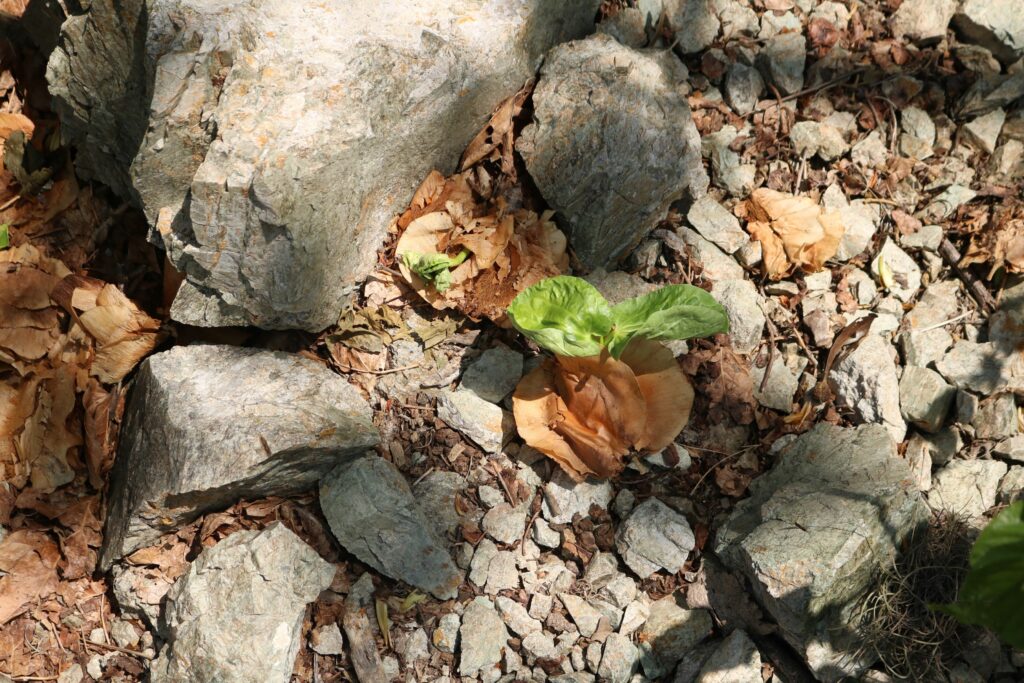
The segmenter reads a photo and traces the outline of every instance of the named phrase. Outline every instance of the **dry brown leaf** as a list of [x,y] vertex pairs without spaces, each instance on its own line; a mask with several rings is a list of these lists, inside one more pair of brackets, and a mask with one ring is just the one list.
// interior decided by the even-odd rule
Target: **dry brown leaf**
[[[23,132],[27,138],[31,137],[35,127],[34,123],[25,116],[19,113],[0,113],[0,140],[5,140],[10,136],[12,132],[19,131]],[[3,12],[3,8],[4,0],[0,0],[0,12]]]
[[60,558],[60,550],[47,534],[35,531],[21,530],[8,534],[0,543],[0,569],[5,575],[0,578],[0,624],[4,624],[25,611],[35,602],[53,592],[58,584],[57,565]]
[[516,93],[499,104],[488,123],[474,138],[467,147],[460,161],[459,170],[465,170],[486,159],[496,157],[501,160],[502,173],[514,181],[515,173],[513,156],[514,146],[514,120],[521,112],[523,105],[533,88],[532,80]]
[[[399,270],[420,296],[438,310],[454,309],[475,320],[487,318],[500,325],[507,325],[506,307],[521,291],[542,280],[562,273],[568,267],[567,240],[551,220],[551,212],[540,215],[524,209],[508,212],[502,200],[488,201],[469,190],[468,180],[473,169],[447,179],[445,188],[431,204],[408,222],[396,245],[395,251]],[[443,293],[405,266],[402,255],[410,252],[419,254],[446,253],[456,257],[465,248],[471,255],[451,271],[451,286]],[[410,215],[411,208],[399,221]]]
[[1024,273],[1024,202],[1010,201],[996,210],[987,228],[974,234],[960,265],[965,266],[984,263],[990,264],[988,279],[992,278],[1001,267],[1012,273]]
[[661,344],[638,339],[628,347],[620,361],[607,355],[573,358],[560,356],[547,360],[521,380],[513,396],[513,409],[519,434],[527,444],[555,460],[573,479],[581,481],[590,475],[605,478],[618,474],[625,465],[624,456],[632,451],[661,449],[671,443],[687,423],[693,398],[692,386],[676,364],[673,354]]
[[85,277],[72,275],[65,278],[54,295],[77,320],[84,330],[95,340],[96,350],[90,373],[104,383],[113,384],[121,381],[139,362],[155,348],[162,338],[160,322],[143,312],[115,286]]
[[790,274],[797,268],[810,272],[821,270],[828,259],[834,256],[845,229],[837,212],[824,213],[820,206],[808,197],[799,197],[761,187],[753,192],[748,203],[748,233],[762,244],[764,271],[771,279],[780,279]]

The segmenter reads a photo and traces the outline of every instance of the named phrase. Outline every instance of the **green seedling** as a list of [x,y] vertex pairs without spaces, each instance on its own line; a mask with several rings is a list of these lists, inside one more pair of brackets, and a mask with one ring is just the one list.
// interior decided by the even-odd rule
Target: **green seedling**
[[451,257],[442,253],[432,253],[422,254],[414,252],[405,252],[401,256],[406,267],[426,281],[432,284],[438,292],[443,292],[451,287],[451,269],[463,263],[469,255],[468,250],[462,250],[457,256]]

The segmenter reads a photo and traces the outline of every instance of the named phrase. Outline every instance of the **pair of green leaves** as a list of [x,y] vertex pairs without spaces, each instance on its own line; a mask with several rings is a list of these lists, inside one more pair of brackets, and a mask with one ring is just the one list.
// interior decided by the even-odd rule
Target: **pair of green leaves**
[[1024,500],[1009,506],[989,523],[976,540],[971,552],[970,569],[959,594],[958,602],[951,605],[934,606],[950,614],[964,623],[988,627],[1007,643],[1018,649],[1024,649],[1024,560]]
[[729,331],[729,322],[724,308],[702,289],[688,285],[669,285],[651,293],[611,306],[596,288],[584,280],[570,276],[557,276],[543,281],[520,293],[508,307],[509,317],[519,331],[548,351],[565,356],[596,356],[606,347],[613,357],[619,358],[634,336],[655,340],[689,339]]
[[410,270],[432,284],[438,292],[443,292],[451,287],[451,269],[465,261],[469,254],[468,250],[462,250],[457,256],[451,257],[442,253],[432,253],[422,254],[414,252],[406,252],[402,254],[403,261]]

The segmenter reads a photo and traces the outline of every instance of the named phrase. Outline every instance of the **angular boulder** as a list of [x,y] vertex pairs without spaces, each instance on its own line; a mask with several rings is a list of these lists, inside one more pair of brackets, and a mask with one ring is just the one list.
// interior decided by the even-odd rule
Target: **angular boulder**
[[849,607],[869,586],[877,570],[893,556],[903,537],[928,516],[906,461],[898,456],[895,442],[883,425],[869,424],[847,429],[821,423],[782,450],[773,469],[751,484],[751,497],[740,502],[718,536],[716,552],[731,569],[748,578],[756,598],[778,623],[783,636],[803,655],[820,681],[836,681],[871,663],[858,658],[847,628]]
[[216,345],[177,347],[144,360],[129,394],[118,453],[111,479],[110,501],[101,556],[102,567],[209,511],[223,509],[243,498],[293,494],[310,488],[339,462],[365,452],[380,441],[367,403],[354,387],[322,365],[294,354]]
[[209,681],[262,681],[268,683],[286,683],[290,680],[298,648],[306,606],[331,584],[336,568],[318,556],[314,550],[281,524],[273,523],[264,530],[238,532],[202,552],[169,591],[161,620],[161,634],[167,642],[151,669],[151,683],[205,683]]
[[76,146],[79,173],[105,183],[142,207],[165,241],[173,264],[187,276],[171,311],[177,321],[206,326],[250,324],[270,329],[301,328],[316,332],[336,321],[343,299],[373,267],[389,222],[432,168],[452,172],[462,151],[498,103],[531,77],[550,46],[591,32],[599,0],[533,0],[511,3],[501,0],[411,0],[398,6],[367,0],[337,3],[314,0],[94,0],[82,14],[68,18],[46,73],[66,138]]
[[670,204],[680,198],[688,187],[694,196],[703,196],[709,183],[700,160],[700,139],[687,102],[686,69],[670,51],[639,51],[623,45],[604,33],[553,48],[546,58],[534,96],[534,122],[525,128],[516,146],[544,199],[557,211],[578,258],[589,269],[610,266],[627,253],[665,216]]
[[363,457],[341,464],[323,479],[320,486],[320,504],[332,532],[340,544],[348,551],[381,573],[433,594],[441,599],[454,598],[463,575],[455,565],[433,519],[428,520],[403,476],[391,463],[374,454],[368,454]]

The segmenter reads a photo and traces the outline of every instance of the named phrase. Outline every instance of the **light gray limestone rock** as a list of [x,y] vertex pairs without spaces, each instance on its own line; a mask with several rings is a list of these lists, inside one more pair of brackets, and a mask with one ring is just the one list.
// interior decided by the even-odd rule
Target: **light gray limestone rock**
[[521,354],[503,345],[498,345],[485,351],[468,366],[462,378],[460,386],[473,392],[486,401],[498,403],[513,390],[523,374],[523,358]]
[[294,354],[226,346],[202,345],[176,347],[148,358],[141,365],[129,396],[110,488],[110,504],[100,561],[103,567],[203,514],[228,507],[243,498],[291,494],[313,487],[318,479],[339,463],[365,452],[380,440],[369,407],[356,388],[322,365]]
[[1008,468],[1004,462],[990,460],[952,460],[935,475],[932,489],[928,492],[928,503],[935,509],[965,516],[977,522],[985,512],[995,504],[999,482],[1006,473]]
[[762,663],[759,650],[743,630],[735,630],[726,638],[706,661],[697,678],[697,683],[762,683]]
[[1012,350],[994,342],[975,342],[961,338],[936,364],[937,370],[952,384],[962,389],[966,389],[986,395],[990,395],[1006,389],[1009,385],[1014,372],[1014,360]]
[[891,345],[877,334],[869,333],[855,349],[836,363],[829,376],[828,380],[840,404],[852,409],[859,421],[883,424],[896,441],[903,441],[907,428],[900,411],[900,389]]
[[548,49],[559,42],[586,35],[593,27],[598,0],[467,1],[413,0],[398,7],[369,0],[325,4],[316,0],[95,0],[65,23],[46,74],[66,139],[76,146],[79,173],[105,183],[143,208],[166,242],[172,262],[187,278],[171,310],[176,321],[207,326],[250,324],[273,329],[296,328],[318,331],[335,322],[344,298],[373,267],[389,222],[432,168],[452,172],[464,148],[498,103],[531,77]]
[[525,128],[516,146],[540,192],[561,218],[578,259],[589,268],[609,266],[624,256],[666,215],[668,207],[688,188],[693,195],[703,195],[708,182],[699,157],[700,141],[681,83],[686,80],[686,70],[671,52],[639,51],[621,45],[609,36],[599,34],[557,47],[547,55],[534,95],[534,122]]
[[906,462],[897,455],[896,444],[883,426],[872,424],[849,429],[821,423],[781,448],[774,468],[751,483],[751,497],[738,503],[734,513],[719,531],[715,552],[730,568],[749,579],[757,599],[779,624],[783,636],[803,655],[820,680],[838,680],[844,670],[854,673],[869,663],[852,657],[841,629],[849,617],[843,612],[869,585],[876,571],[892,557],[902,538],[928,516]]
[[476,597],[466,608],[462,616],[460,631],[461,651],[459,662],[459,674],[465,676],[484,675],[486,670],[493,668],[501,661],[502,650],[505,649],[509,635],[504,623],[490,600],[484,597]]
[[371,452],[362,457],[340,465],[323,478],[320,485],[320,505],[334,536],[345,549],[382,574],[402,581],[442,599],[453,598],[463,578],[449,554],[446,543],[418,505],[404,477],[391,463]]
[[274,523],[263,530],[237,532],[202,552],[169,591],[161,620],[162,634],[167,642],[152,667],[150,680],[156,683],[205,683],[209,681],[261,681],[286,683],[290,680],[299,643],[306,606],[330,585],[336,571],[334,566],[319,557],[315,551],[280,523]]
[[788,32],[775,35],[768,40],[759,56],[762,70],[767,80],[775,85],[784,94],[788,95],[800,91],[803,87],[807,47],[805,37],[799,32]]
[[584,517],[589,517],[591,504],[607,510],[611,502],[614,493],[610,483],[606,480],[589,480],[582,482],[575,482],[559,468],[550,481],[543,486],[544,498],[542,510],[544,516],[551,524],[563,524],[571,522],[575,514],[579,514]]
[[764,81],[760,73],[756,68],[744,64],[739,61],[730,66],[725,78],[724,91],[725,99],[738,115],[744,116],[752,112],[764,90]]
[[714,282],[719,282],[729,280],[742,280],[744,276],[743,269],[734,258],[726,254],[715,245],[696,232],[688,228],[682,227],[675,233],[667,233],[679,238],[680,250],[685,251],[685,247],[689,245],[693,260],[701,264],[705,276]]
[[945,418],[949,413],[956,395],[956,389],[945,382],[938,373],[930,369],[913,366],[906,366],[899,381],[901,410],[905,419],[916,427],[932,433],[937,432],[943,425]]
[[1024,56],[1024,17],[1016,0],[965,0],[953,18],[954,25],[958,32],[966,41],[978,44],[988,49],[1000,60],[1007,63],[1013,62]]
[[929,285],[913,309],[906,314],[905,331],[900,334],[899,341],[905,363],[912,366],[927,367],[942,358],[945,353],[953,344],[952,336],[945,328],[943,323],[956,317],[959,312],[958,298],[961,284],[956,280],[947,280]]
[[738,219],[724,207],[710,196],[705,196],[694,202],[687,213],[687,220],[701,235],[715,244],[725,252],[729,254],[733,254],[746,243],[750,241],[750,237],[740,226]]
[[629,683],[638,666],[639,658],[638,648],[632,643],[628,637],[617,633],[611,633],[605,640],[598,673],[599,679],[613,683]]
[[949,24],[957,8],[957,0],[907,0],[898,8],[892,21],[893,34],[898,38],[906,37],[919,44],[925,45],[937,42],[944,38]]
[[511,414],[468,389],[464,388],[456,390],[440,390],[436,392],[438,417],[455,430],[461,433],[488,453],[497,454],[501,452],[502,445],[512,436],[514,425]]
[[729,319],[729,335],[733,348],[740,353],[751,353],[759,346],[766,321],[762,307],[762,297],[753,282],[741,279],[718,281],[714,282],[711,292],[712,296],[724,307]]
[[680,571],[695,543],[694,535],[685,517],[655,498],[649,498],[635,507],[616,532],[616,547],[625,564],[642,580],[660,569],[673,573]]
[[639,638],[641,664],[645,674],[650,680],[660,680],[675,668],[676,663],[690,650],[711,633],[712,623],[709,611],[701,609],[690,610],[679,606],[673,594],[651,603],[647,621],[640,630]]

